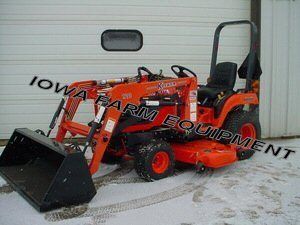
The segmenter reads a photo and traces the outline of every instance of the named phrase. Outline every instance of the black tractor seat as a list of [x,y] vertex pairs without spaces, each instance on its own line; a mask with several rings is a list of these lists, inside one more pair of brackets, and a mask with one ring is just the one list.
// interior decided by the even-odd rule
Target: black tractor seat
[[198,89],[198,98],[202,100],[204,95],[206,99],[207,98],[213,99],[217,97],[218,95],[219,94],[223,92],[224,94],[227,90],[228,92],[228,89],[223,87],[214,87],[216,88],[209,87],[202,85],[200,85]]
[[213,99],[217,98],[217,96],[223,92],[223,94],[226,94],[226,92],[233,92],[233,90],[236,80],[237,69],[237,65],[236,63],[228,62],[221,62],[223,63],[218,63],[216,67],[215,74],[209,78],[207,85],[200,85],[198,88],[198,101],[203,101],[209,99]]

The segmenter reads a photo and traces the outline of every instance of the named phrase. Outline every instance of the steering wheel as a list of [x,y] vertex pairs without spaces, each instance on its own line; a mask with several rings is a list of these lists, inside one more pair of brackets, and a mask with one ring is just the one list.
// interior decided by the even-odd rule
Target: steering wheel
[[190,76],[183,71],[186,71],[188,72],[195,77],[197,77],[197,76],[194,72],[187,68],[182,66],[177,65],[173,65],[172,67],[171,65],[171,69],[175,74],[176,75],[180,78],[187,77],[188,77]]
[[138,78],[141,79],[142,75],[142,71],[146,72],[148,75],[152,76],[153,74],[150,70],[145,67],[138,67],[137,72],[138,70]]

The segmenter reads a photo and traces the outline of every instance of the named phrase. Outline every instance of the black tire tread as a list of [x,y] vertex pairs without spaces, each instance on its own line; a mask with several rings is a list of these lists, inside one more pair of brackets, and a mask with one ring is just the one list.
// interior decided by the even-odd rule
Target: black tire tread
[[[172,150],[169,144],[162,140],[154,140],[149,143],[140,146],[135,156],[135,169],[137,174],[142,178],[148,181],[152,181],[164,178],[173,175],[174,171],[175,162],[174,159],[174,155]],[[159,150],[163,150],[167,152],[170,158],[170,165],[166,172],[162,174],[158,175],[153,172],[149,165],[150,162],[152,162],[152,156]]]
[[[256,139],[260,139],[261,137],[261,128],[259,120],[258,108],[253,109],[255,110],[249,111],[238,110],[230,112],[226,119],[222,129],[226,130],[232,133],[234,134],[232,135],[239,134],[241,126],[246,123],[251,123],[255,126],[256,130]],[[226,139],[221,139],[222,144],[223,143],[227,143],[230,142]]]

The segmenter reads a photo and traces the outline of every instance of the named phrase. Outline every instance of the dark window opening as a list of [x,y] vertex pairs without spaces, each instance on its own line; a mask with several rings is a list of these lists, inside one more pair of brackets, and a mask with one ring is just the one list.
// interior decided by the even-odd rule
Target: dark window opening
[[107,51],[137,51],[141,49],[143,45],[143,36],[141,32],[137,30],[106,30],[102,33],[101,38],[101,44],[103,49]]

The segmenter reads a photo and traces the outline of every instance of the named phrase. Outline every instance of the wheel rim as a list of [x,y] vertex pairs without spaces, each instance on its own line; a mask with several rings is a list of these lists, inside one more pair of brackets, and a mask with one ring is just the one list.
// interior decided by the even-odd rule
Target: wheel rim
[[160,151],[155,154],[152,161],[152,168],[155,173],[160,174],[164,173],[167,169],[169,166],[169,157],[167,153],[162,151]]
[[240,132],[243,139],[249,137],[255,139],[256,137],[256,130],[254,125],[250,123],[245,123],[247,124],[243,124],[243,126],[241,128]]

